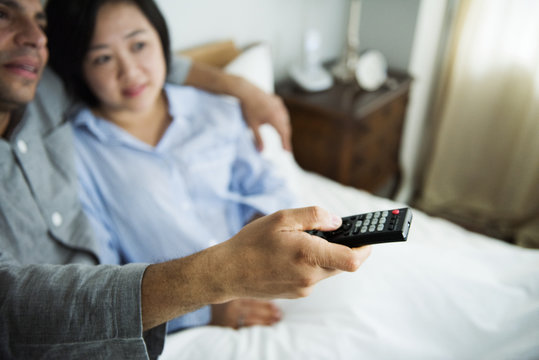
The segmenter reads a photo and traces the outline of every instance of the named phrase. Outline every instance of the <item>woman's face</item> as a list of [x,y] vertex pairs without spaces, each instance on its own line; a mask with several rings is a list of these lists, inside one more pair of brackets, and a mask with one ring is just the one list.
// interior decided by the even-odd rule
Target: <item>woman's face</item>
[[162,47],[158,33],[136,5],[125,2],[118,3],[107,3],[100,8],[97,15],[95,30],[83,64],[83,74],[90,89],[100,102],[98,108],[106,113],[119,112],[143,112],[151,109],[162,92],[166,74],[166,65]]

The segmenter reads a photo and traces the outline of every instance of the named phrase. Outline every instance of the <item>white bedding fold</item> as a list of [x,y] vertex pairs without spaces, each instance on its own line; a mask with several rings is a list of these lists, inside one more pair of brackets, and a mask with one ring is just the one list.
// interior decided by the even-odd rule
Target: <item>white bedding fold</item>
[[[539,251],[521,248],[469,232],[444,220],[433,218],[415,210],[409,237],[406,243],[375,245],[371,256],[356,273],[342,274],[319,283],[309,298],[277,301],[284,313],[283,321],[273,327],[254,327],[237,330],[204,326],[168,336],[162,359],[266,359],[270,360],[301,359],[539,359]],[[379,209],[396,207],[401,205],[302,171],[289,159],[287,165],[294,185],[304,205],[319,205],[342,216]]]

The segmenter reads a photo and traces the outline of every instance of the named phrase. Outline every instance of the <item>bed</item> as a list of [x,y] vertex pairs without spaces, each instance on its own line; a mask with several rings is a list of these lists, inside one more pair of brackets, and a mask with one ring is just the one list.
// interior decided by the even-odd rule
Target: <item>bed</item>
[[[432,217],[415,209],[408,242],[374,245],[371,256],[357,272],[341,274],[319,283],[310,296],[301,299],[275,301],[284,312],[283,320],[272,327],[251,327],[237,330],[207,326],[187,330],[167,336],[162,359],[260,359],[275,360],[298,359],[539,359],[539,250],[525,249],[467,231],[442,219]],[[273,129],[266,127],[263,132],[266,143],[265,156],[284,172],[303,205],[319,205],[342,216],[376,210],[399,207],[404,205],[332,181],[301,169],[291,155],[279,149],[279,141]]]

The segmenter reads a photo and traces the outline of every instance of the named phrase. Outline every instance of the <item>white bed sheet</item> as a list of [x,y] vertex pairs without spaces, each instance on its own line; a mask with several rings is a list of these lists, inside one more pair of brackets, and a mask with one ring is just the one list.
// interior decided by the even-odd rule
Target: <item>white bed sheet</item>
[[[206,326],[184,331],[167,337],[162,359],[263,359],[272,360],[295,359],[539,359],[539,251],[521,248],[470,232],[441,219],[433,218],[415,209],[408,242],[404,243],[374,245],[372,255],[357,272],[341,274],[319,283],[309,298],[276,301],[284,313],[283,320],[275,326],[243,328],[239,330]],[[304,205],[318,204],[342,216],[402,205],[334,182],[302,170],[290,159],[280,154],[277,160],[287,173]]]

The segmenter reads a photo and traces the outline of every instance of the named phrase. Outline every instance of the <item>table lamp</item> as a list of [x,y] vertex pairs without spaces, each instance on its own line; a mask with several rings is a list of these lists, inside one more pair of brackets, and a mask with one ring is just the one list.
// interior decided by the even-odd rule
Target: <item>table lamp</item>
[[344,82],[352,82],[355,78],[355,73],[359,57],[359,43],[361,2],[362,0],[350,0],[349,18],[347,28],[347,36],[343,54],[335,66],[331,69],[332,73],[337,80]]

